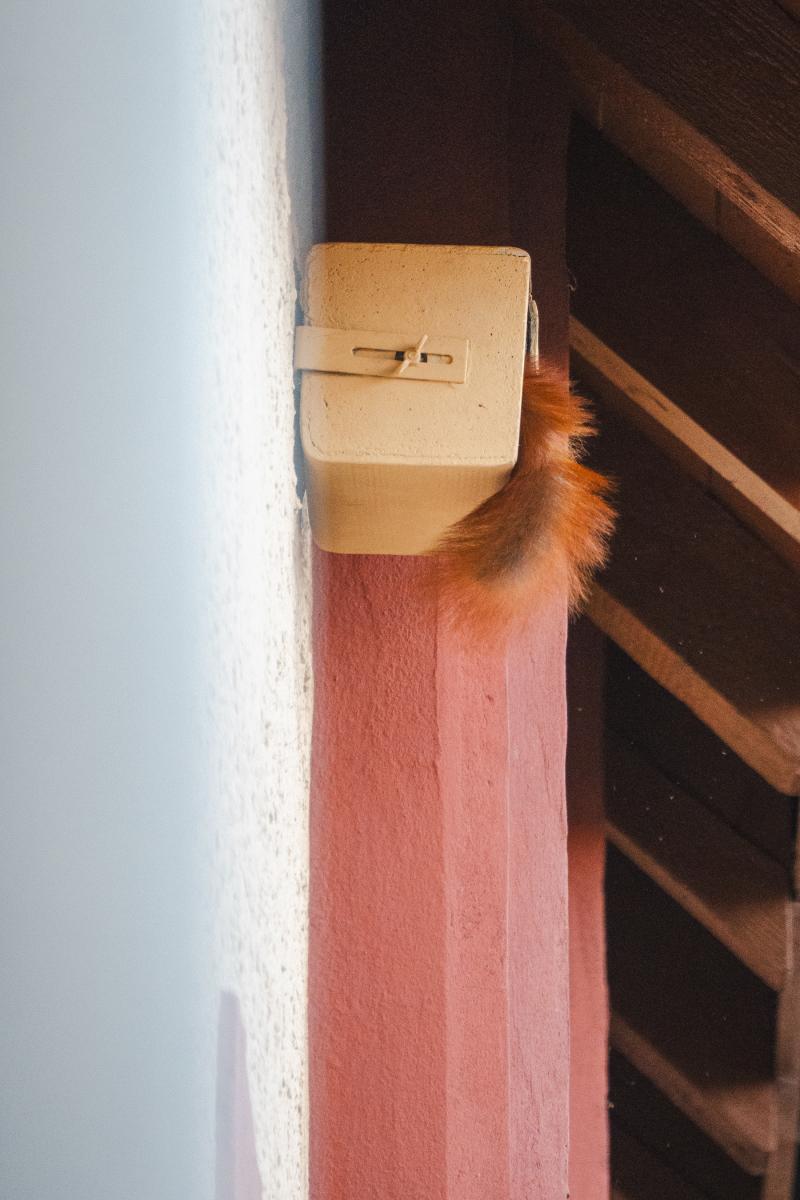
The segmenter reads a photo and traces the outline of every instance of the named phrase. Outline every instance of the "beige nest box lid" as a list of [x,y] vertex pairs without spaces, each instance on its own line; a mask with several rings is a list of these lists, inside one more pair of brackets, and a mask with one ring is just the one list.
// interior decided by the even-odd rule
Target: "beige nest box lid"
[[302,371],[301,426],[313,537],[324,550],[349,553],[420,554],[432,549],[445,529],[502,487],[517,457],[530,284],[530,259],[522,249],[496,247],[333,243],[314,246],[308,257],[304,291],[305,325],[297,330],[295,366]]

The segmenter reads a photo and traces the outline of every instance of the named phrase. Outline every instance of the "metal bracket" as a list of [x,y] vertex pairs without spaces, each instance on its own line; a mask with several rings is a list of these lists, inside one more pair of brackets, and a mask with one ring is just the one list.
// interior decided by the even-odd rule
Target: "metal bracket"
[[324,328],[315,326],[298,326],[296,332],[294,369],[385,378],[399,377],[406,380],[464,383],[466,379],[469,348],[469,340],[436,335],[371,332]]

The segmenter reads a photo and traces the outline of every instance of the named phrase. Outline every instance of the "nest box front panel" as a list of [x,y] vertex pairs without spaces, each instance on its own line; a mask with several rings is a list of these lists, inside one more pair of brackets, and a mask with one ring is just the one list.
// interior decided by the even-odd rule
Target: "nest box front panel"
[[500,488],[517,458],[531,264],[527,253],[514,248],[336,243],[315,246],[308,257],[304,301],[307,326],[299,328],[295,364],[302,370],[301,425],[313,536],[322,548],[338,552],[416,554],[430,551],[446,528]]

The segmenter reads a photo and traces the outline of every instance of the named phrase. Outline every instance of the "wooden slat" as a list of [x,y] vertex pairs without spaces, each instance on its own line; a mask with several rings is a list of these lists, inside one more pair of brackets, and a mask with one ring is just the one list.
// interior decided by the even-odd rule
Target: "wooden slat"
[[571,23],[550,8],[541,9],[539,20],[570,73],[575,103],[579,111],[711,230],[721,236],[772,281],[796,300],[800,300],[800,215],[778,199],[718,145],[672,108],[661,95],[642,85],[635,76],[603,52]]
[[780,866],[734,832],[702,804],[662,775],[640,752],[609,731],[606,738],[607,830],[611,842],[701,923],[773,989],[781,988],[787,973],[789,906],[786,875]]
[[[736,492],[794,537],[793,513],[800,511],[800,309],[688,215],[675,201],[583,122],[575,122],[571,141],[568,222],[568,259],[574,278],[573,311],[581,325],[637,374],[628,381],[638,386],[638,376],[654,389],[649,398],[650,416],[665,397],[733,458],[723,460],[711,444],[698,444],[694,426],[684,426],[685,439],[696,458],[711,454],[722,478],[732,473]],[[619,363],[601,363],[612,377]],[[767,488],[790,508],[776,505]],[[746,477],[735,466],[736,460],[751,474]]]
[[[796,219],[793,215],[783,223],[784,238],[777,238],[771,228],[766,228],[747,211],[741,208],[720,192],[716,192],[714,220],[705,222],[703,212],[695,210],[686,200],[685,192],[674,185],[674,180],[648,171],[655,178],[696,216],[706,224],[765,277],[796,303],[800,303],[800,253],[794,248]],[[635,159],[647,171],[647,161]]]
[[[695,872],[703,876],[702,849],[707,848],[706,878],[717,920],[725,919],[733,936],[729,938],[709,920],[712,931],[747,961],[740,941],[768,893],[751,867],[724,867],[728,855],[715,852],[730,841],[766,869],[772,894],[790,894],[792,887],[791,863],[796,802],[771,790],[687,710],[613,645],[608,650],[606,751],[609,817],[624,829],[625,844],[612,834],[613,842],[632,854],[633,860],[702,922],[705,896],[686,897],[685,846]],[[800,923],[796,902],[783,909],[787,974],[778,998],[775,1050],[777,1140],[765,1167],[763,1196],[773,1200],[789,1200],[795,1174],[800,1086]],[[615,1108],[625,1107],[627,1120],[642,1116],[642,1136],[656,1129],[670,1145],[687,1144],[688,1131],[671,1129],[663,1109],[648,1118],[639,1086],[634,1104],[622,1105],[628,1091],[611,1077]],[[663,794],[641,779],[641,766],[664,787],[668,773],[671,779],[665,800],[672,794],[679,803],[677,810],[667,802],[663,813],[652,797]],[[699,810],[703,827],[712,833],[707,837],[680,803],[690,787],[689,810]],[[740,1195],[739,1189],[722,1181],[719,1189],[708,1194],[721,1200]],[[719,1165],[711,1164],[692,1177],[706,1186],[708,1173],[719,1176]],[[678,872],[672,865],[676,843],[681,850]],[[701,1151],[696,1146],[688,1152],[691,1161],[700,1161]],[[776,928],[764,933],[777,949]],[[619,797],[630,815],[619,814]],[[750,959],[750,966],[759,971],[759,963]],[[638,831],[644,822],[646,837]],[[657,861],[652,871],[648,859]],[[653,821],[653,812],[664,821]]]
[[800,212],[800,178],[797,171],[798,140],[800,136],[800,26],[774,2],[762,0],[672,0],[668,6],[657,0],[548,0],[547,8],[567,22],[604,55],[627,70],[644,87],[663,99],[668,107],[728,158],[736,169],[795,212]]
[[800,567],[800,509],[762,479],[741,460],[607,346],[574,316],[569,327],[574,371],[611,405],[644,432],[695,478],[713,492],[793,566]]
[[659,771],[710,810],[718,819],[777,863],[783,872],[785,893],[792,894],[797,799],[777,793],[684,705],[659,684],[612,642],[607,648],[605,701],[607,725],[630,745],[646,755]]
[[[620,1151],[620,1134],[633,1139],[657,1161],[710,1200],[761,1200],[764,1179],[744,1172],[723,1150],[689,1119],[621,1054],[612,1048],[609,1055],[609,1105],[610,1113],[612,1180],[623,1180],[617,1169],[626,1162]],[[659,1193],[643,1192],[649,1198]]]
[[[588,610],[596,624],[662,685],[706,721],[730,747],[779,790],[796,795],[800,781],[798,759],[790,744],[794,739],[793,724],[779,718],[775,727],[769,716],[756,717],[728,698],[727,692],[738,689],[734,678],[732,688],[719,689],[710,684],[707,671],[694,669],[682,652],[681,626],[665,613],[661,631],[654,632],[636,613],[637,599],[625,597],[629,581],[623,580],[621,601],[609,588],[596,586]],[[718,651],[709,637],[703,640],[715,657]]]
[[708,1083],[704,1086],[675,1065],[667,1054],[621,1016],[611,1013],[611,1043],[631,1060],[643,1074],[649,1078],[687,1115],[721,1145],[743,1169],[753,1174],[764,1174],[774,1145],[769,1131],[775,1119],[775,1088],[769,1081],[761,1081],[715,1086]]
[[612,848],[608,860],[608,951],[612,1009],[611,1038],[614,1045],[682,1111],[720,1145],[746,1172],[763,1174],[776,1143],[776,1090],[773,1075],[775,995]]
[[638,432],[607,412],[594,455],[597,463],[620,481],[620,520],[610,565],[595,589],[589,610],[593,620],[655,679],[687,705],[741,757],[779,791],[795,795],[800,789],[800,591],[795,573]]

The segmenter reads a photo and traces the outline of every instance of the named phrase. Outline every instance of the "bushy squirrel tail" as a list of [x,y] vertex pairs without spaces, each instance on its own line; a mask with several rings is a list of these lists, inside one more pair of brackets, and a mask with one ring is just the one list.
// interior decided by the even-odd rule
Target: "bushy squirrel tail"
[[580,462],[584,440],[595,432],[585,401],[570,391],[568,380],[555,369],[528,364],[523,385],[520,443],[517,463],[503,488],[446,531],[436,547],[438,587],[446,615],[452,623],[481,635],[491,635],[523,620],[556,592],[566,595],[572,613],[585,601],[593,574],[605,562],[615,515],[607,497],[614,488],[610,481]]

